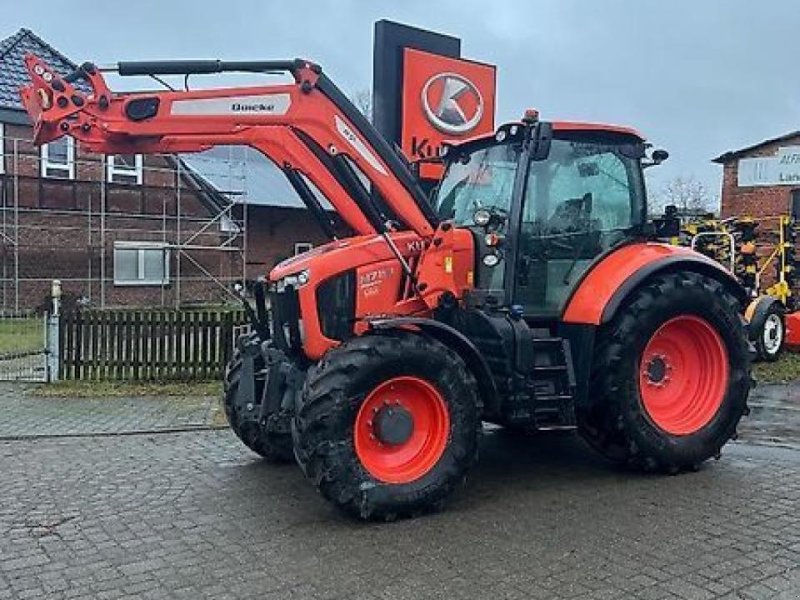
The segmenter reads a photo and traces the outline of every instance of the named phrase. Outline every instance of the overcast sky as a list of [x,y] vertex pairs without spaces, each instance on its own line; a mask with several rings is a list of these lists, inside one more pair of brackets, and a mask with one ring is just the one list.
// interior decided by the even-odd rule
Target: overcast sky
[[721,168],[709,162],[715,155],[800,128],[800,73],[797,68],[800,25],[800,4],[795,0],[757,2],[750,0],[673,0],[669,2],[561,0],[527,1],[407,0],[403,1],[331,0],[293,0],[289,2],[244,0],[93,2],[86,0],[4,3],[1,36],[28,26],[75,61],[91,60],[98,63],[155,58],[285,58],[301,56],[318,61],[345,91],[352,92],[371,86],[373,22],[383,17],[461,37],[464,57],[498,64],[498,122],[518,118],[526,107],[538,107],[544,118],[594,120],[635,126],[655,144],[669,150],[672,158],[662,167],[652,170],[654,191],[674,175],[693,176],[706,184],[713,195],[719,194]]

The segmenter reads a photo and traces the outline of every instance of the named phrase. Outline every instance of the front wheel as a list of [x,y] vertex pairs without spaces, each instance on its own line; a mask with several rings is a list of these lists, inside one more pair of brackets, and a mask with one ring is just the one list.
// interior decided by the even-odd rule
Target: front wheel
[[459,355],[449,348],[429,337],[408,332],[396,332],[391,334],[368,335],[352,340],[329,352],[320,363],[309,371],[301,401],[297,409],[293,427],[296,457],[302,469],[326,499],[347,512],[363,519],[389,520],[397,517],[410,516],[438,508],[465,477],[476,459],[481,425],[481,404],[475,379]]
[[588,406],[579,411],[579,429],[590,444],[611,459],[651,470],[677,471],[694,468],[707,459],[718,456],[723,445],[735,434],[737,425],[744,412],[751,383],[749,347],[737,301],[717,280],[692,272],[676,272],[657,276],[634,292],[612,321],[599,329],[590,389],[595,391]]

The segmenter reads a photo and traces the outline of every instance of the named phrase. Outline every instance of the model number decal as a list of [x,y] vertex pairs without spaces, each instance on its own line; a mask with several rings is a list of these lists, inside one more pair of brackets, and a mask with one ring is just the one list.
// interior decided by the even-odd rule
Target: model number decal
[[391,277],[395,271],[393,267],[385,267],[363,273],[359,276],[359,286],[361,290],[373,287],[378,286],[385,280]]

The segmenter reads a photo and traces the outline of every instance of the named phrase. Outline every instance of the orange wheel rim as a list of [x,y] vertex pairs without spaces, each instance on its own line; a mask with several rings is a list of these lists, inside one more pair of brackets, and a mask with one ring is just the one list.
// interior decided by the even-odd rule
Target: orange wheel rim
[[374,478],[386,483],[400,484],[413,482],[430,472],[440,459],[448,444],[450,428],[449,411],[442,395],[433,385],[422,379],[410,376],[401,376],[390,379],[376,387],[365,399],[356,417],[354,436],[355,451],[362,465]]
[[703,319],[695,316],[683,315],[666,321],[653,335],[645,348],[640,362],[639,375],[640,396],[646,412],[654,424],[669,434],[678,435],[688,435],[696,432],[708,425],[720,409],[726,393],[729,373],[728,353],[719,332]]

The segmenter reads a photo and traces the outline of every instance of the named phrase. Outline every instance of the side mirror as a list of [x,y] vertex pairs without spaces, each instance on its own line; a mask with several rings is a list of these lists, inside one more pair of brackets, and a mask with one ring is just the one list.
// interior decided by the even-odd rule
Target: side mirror
[[657,149],[652,152],[650,156],[649,160],[643,160],[642,164],[642,168],[644,169],[659,165],[668,159],[669,153],[665,150],[661,149]]
[[654,164],[656,165],[660,164],[664,162],[669,158],[669,154],[666,150],[662,149],[658,149],[653,151],[651,158]]

